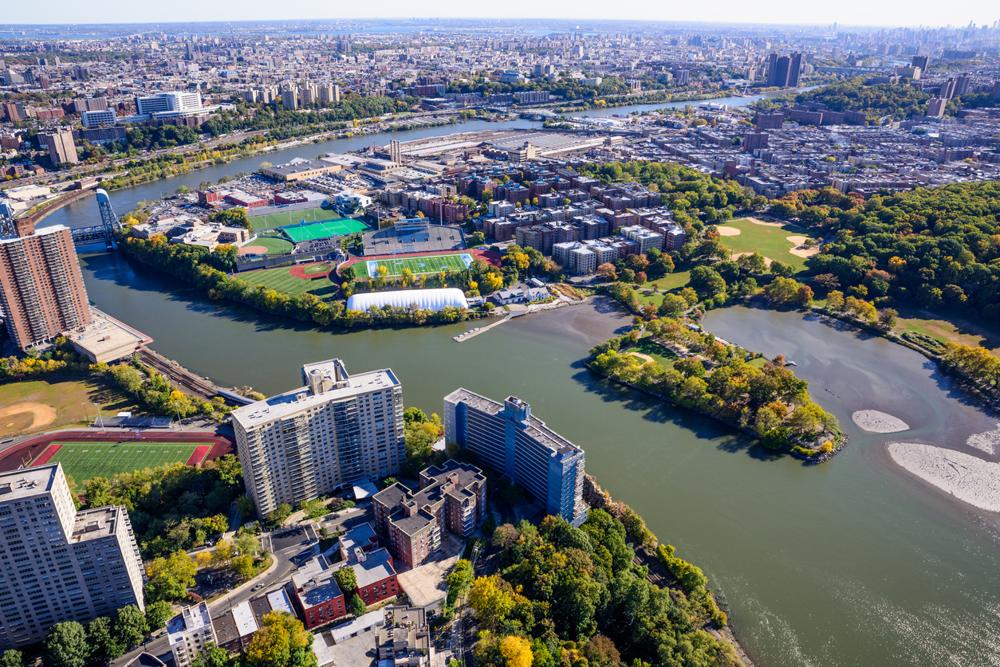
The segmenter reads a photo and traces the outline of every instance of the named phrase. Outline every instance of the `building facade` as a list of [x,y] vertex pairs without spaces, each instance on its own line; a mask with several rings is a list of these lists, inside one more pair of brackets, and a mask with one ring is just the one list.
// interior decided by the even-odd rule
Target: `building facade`
[[444,397],[444,419],[447,443],[465,448],[476,454],[481,462],[522,486],[543,505],[547,513],[561,517],[577,527],[586,520],[588,509],[582,498],[585,458],[583,450],[550,429],[540,420],[532,416],[530,405],[515,396],[510,396],[501,403],[461,388]]
[[31,224],[24,220],[16,222],[15,234],[0,238],[0,301],[5,317],[8,334],[18,347],[24,349],[50,340],[62,333],[89,324],[92,320],[88,299],[71,233],[67,227],[58,225],[35,230]]
[[79,161],[73,138],[72,130],[68,129],[57,129],[39,134],[39,140],[43,147],[47,150],[50,161],[55,165],[74,164]]
[[440,547],[443,530],[465,537],[469,537],[484,517],[486,509],[486,477],[478,467],[450,459],[441,466],[430,466],[420,473],[420,489],[415,492],[398,482],[384,489],[374,496],[372,501],[376,527],[379,534],[385,540],[396,559],[404,566],[410,568],[423,564]]
[[175,667],[187,667],[210,645],[218,645],[217,639],[207,603],[202,602],[196,605],[185,607],[181,613],[171,619],[167,625],[168,640],[174,660]]
[[404,459],[402,385],[390,369],[349,375],[341,359],[333,359],[304,365],[301,370],[304,386],[234,410],[232,416],[239,458],[250,495],[261,515],[266,515],[283,503],[293,504],[330,493],[356,481],[385,477],[397,473]]
[[99,616],[111,615],[122,606],[133,604],[143,609],[143,565],[127,512],[124,507],[106,507],[78,512],[60,464],[0,473],[0,640],[0,649],[16,647],[41,641],[55,623],[72,620],[85,623]]

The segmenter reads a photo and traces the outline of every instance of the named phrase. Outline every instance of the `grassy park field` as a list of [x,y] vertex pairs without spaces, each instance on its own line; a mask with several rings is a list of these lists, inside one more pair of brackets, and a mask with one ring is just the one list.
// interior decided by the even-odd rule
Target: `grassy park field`
[[98,476],[110,476],[120,473],[172,463],[183,463],[194,464],[201,463],[211,447],[209,443],[188,442],[184,443],[162,442],[97,442],[82,441],[78,442],[54,442],[40,454],[35,463],[61,463],[66,473],[79,484]]
[[818,247],[806,250],[803,246],[808,237],[802,229],[793,225],[763,222],[752,218],[741,218],[728,221],[718,226],[721,243],[735,255],[756,252],[771,260],[790,265],[798,272],[805,267],[805,261],[807,257],[818,252]]
[[397,277],[402,275],[404,269],[408,269],[415,275],[437,273],[441,271],[464,271],[472,264],[472,257],[467,253],[459,253],[455,254],[449,254],[391,259],[367,260],[366,265],[369,277],[377,277],[380,266],[386,266],[388,277]]
[[106,416],[113,416],[120,411],[135,410],[134,404],[124,397],[100,383],[87,379],[75,380],[34,380],[8,383],[0,385],[0,437],[32,433],[64,427],[90,424],[99,412]]
[[[331,297],[337,293],[338,287],[326,278],[305,278],[295,275],[296,269],[308,275],[312,274],[317,275],[328,273],[332,266],[327,263],[320,263],[320,265],[289,266],[249,271],[239,274],[239,279],[250,284],[263,286],[281,292],[294,295],[309,293],[323,299]],[[319,268],[313,268],[321,265],[326,265]]]
[[659,306],[663,298],[663,293],[682,288],[687,285],[690,278],[690,271],[680,271],[674,273],[668,274],[658,279],[646,283],[638,287],[637,291],[637,295],[640,301],[644,305],[651,304]]

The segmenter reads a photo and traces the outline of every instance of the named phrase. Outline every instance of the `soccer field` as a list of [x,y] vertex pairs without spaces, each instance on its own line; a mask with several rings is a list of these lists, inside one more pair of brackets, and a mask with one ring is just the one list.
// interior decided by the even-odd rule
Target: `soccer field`
[[337,214],[330,210],[317,207],[304,209],[279,211],[257,216],[253,216],[253,208],[249,213],[251,223],[254,229],[258,231],[273,229],[283,226],[297,224],[303,221],[308,222],[331,219]]
[[388,278],[401,276],[404,269],[409,269],[414,275],[437,273],[441,271],[465,271],[473,262],[472,256],[466,253],[452,254],[390,259],[368,260],[366,264],[369,277],[374,278],[379,276],[379,266],[386,266]]
[[200,463],[211,447],[210,443],[189,442],[185,443],[142,441],[132,442],[54,442],[39,456],[35,463],[61,463],[67,475],[73,478],[75,482],[82,483],[96,476],[105,476],[178,462],[185,463],[192,459],[197,449],[201,455],[195,463]]
[[364,231],[368,228],[363,222],[349,218],[339,218],[335,219],[317,220],[312,222],[306,221],[300,221],[300,223],[280,227],[279,230],[291,241],[296,244],[301,242],[327,238],[334,236],[341,236]]

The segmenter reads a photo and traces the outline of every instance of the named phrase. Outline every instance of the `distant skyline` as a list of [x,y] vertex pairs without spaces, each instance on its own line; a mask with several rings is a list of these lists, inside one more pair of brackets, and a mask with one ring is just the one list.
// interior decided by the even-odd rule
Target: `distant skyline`
[[97,5],[67,0],[40,3],[23,0],[6,0],[0,27],[5,24],[115,23],[332,19],[455,18],[488,19],[500,14],[507,18],[586,20],[603,19],[781,24],[807,24],[824,25],[836,22],[846,26],[965,26],[971,22],[991,25],[1000,18],[1000,9],[995,2],[984,0],[953,0],[949,2],[914,2],[910,0],[843,0],[834,4],[785,0],[758,2],[743,0],[716,0],[710,4],[664,2],[649,0],[594,1],[552,0],[543,4],[532,0],[507,0],[500,5],[451,0],[425,0],[420,3],[403,0],[382,0],[376,4],[303,0],[285,5],[263,0],[174,0],[169,3],[137,3],[132,0],[107,0]]

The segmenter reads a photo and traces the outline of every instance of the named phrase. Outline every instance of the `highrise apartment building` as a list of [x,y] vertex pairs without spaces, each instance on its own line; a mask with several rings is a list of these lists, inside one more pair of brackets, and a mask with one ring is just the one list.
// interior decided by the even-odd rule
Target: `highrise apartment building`
[[238,454],[247,486],[260,514],[266,515],[283,503],[293,504],[329,493],[356,481],[386,477],[397,473],[404,459],[402,385],[390,369],[349,375],[341,359],[333,359],[304,365],[301,370],[304,386],[234,410],[232,416]]
[[578,527],[587,518],[588,508],[582,498],[585,458],[583,450],[547,427],[544,422],[532,416],[529,404],[514,396],[508,396],[502,404],[461,387],[444,398],[444,420],[447,443],[457,445],[474,453],[483,464],[504,475],[524,488],[542,504],[548,514],[560,516]]
[[48,152],[49,159],[55,165],[74,164],[79,161],[73,138],[72,130],[67,129],[57,129],[42,133],[38,135],[41,146],[44,146]]
[[15,233],[0,237],[0,300],[9,337],[22,349],[46,342],[67,331],[89,324],[92,318],[85,286],[70,230],[66,226],[58,225],[35,230],[32,223],[19,219],[15,224]]
[[109,507],[77,511],[60,464],[0,473],[0,633],[0,649],[21,646],[42,640],[54,624],[69,620],[87,622],[99,616],[112,614],[120,607],[133,603],[143,609],[143,565],[125,507]]

